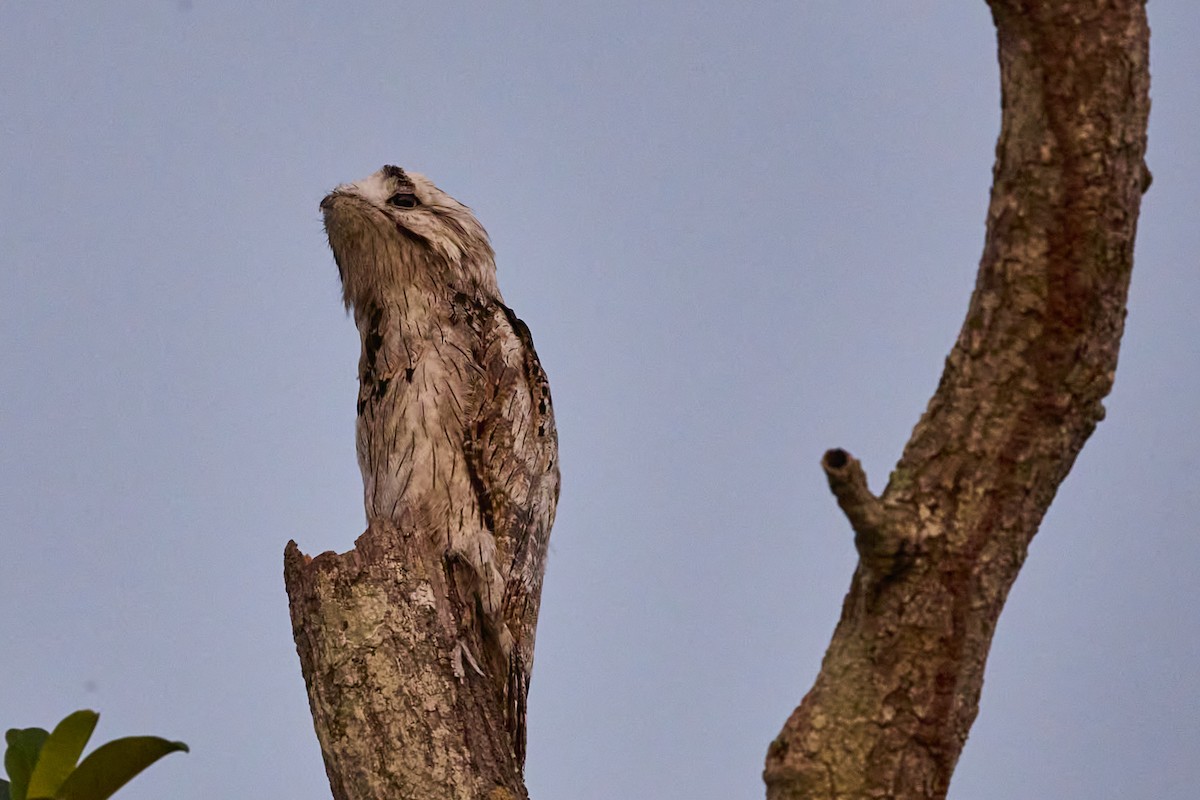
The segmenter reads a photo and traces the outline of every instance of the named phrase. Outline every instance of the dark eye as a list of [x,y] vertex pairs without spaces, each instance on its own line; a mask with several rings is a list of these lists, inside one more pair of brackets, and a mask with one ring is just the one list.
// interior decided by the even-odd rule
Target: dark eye
[[414,208],[419,205],[419,201],[415,194],[406,192],[399,192],[388,198],[387,203],[394,206],[402,208]]

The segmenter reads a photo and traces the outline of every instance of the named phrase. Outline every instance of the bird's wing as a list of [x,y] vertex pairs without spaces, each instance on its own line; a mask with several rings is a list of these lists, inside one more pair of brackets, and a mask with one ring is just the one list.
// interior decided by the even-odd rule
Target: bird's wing
[[474,433],[476,464],[485,521],[489,521],[496,540],[496,564],[505,582],[500,621],[510,638],[505,693],[515,752],[523,760],[525,703],[533,657],[535,631],[550,530],[554,520],[560,484],[556,431],[548,381],[538,358],[527,326],[505,305],[497,303],[481,338],[484,390]]

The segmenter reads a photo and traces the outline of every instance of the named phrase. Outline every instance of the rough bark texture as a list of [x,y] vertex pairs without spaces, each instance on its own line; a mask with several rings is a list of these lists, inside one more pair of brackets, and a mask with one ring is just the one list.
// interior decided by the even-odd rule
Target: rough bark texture
[[999,614],[1039,523],[1085,442],[1105,413],[1101,402],[1112,387],[1123,326],[1140,198],[1150,181],[1143,161],[1149,105],[1148,32],[1143,1],[1124,0],[990,0],[998,35],[1003,111],[984,250],[968,314],[935,394],[881,496],[872,496],[859,463],[841,449],[826,453],[823,463],[830,485],[853,528],[860,558],[841,616],[815,684],[769,748],[765,773],[769,798],[943,798],[977,710],[986,659]]
[[329,552],[310,559],[291,541],[285,553],[285,583],[289,594],[293,631],[308,690],[310,706],[335,800],[511,800],[528,798],[494,684],[484,677],[470,654],[484,652],[478,637],[460,642],[458,621],[467,614],[454,587],[453,567],[425,533],[414,526],[402,530],[386,522],[376,522],[357,540],[355,549],[341,555]]

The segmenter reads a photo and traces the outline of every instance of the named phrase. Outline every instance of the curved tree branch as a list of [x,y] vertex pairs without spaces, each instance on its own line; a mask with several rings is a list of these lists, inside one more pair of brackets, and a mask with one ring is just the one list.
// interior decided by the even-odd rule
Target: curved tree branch
[[860,465],[844,451],[830,451],[822,462],[833,490],[855,531],[860,560],[818,679],[768,751],[765,775],[769,798],[943,797],[976,713],[986,659],[998,616],[1044,513],[1104,411],[1102,401],[1112,387],[1123,326],[1141,193],[1150,185],[1144,157],[1149,106],[1148,29],[1141,0],[990,0],[998,35],[1003,110],[984,250],[968,313],[939,385],[880,498],[870,496]]

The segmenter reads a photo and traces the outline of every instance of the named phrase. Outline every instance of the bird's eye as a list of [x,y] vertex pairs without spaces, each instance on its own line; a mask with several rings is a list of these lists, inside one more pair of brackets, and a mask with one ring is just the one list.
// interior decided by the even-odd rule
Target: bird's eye
[[419,201],[415,194],[408,192],[399,192],[388,198],[387,203],[396,207],[409,209],[414,208],[419,205]]

